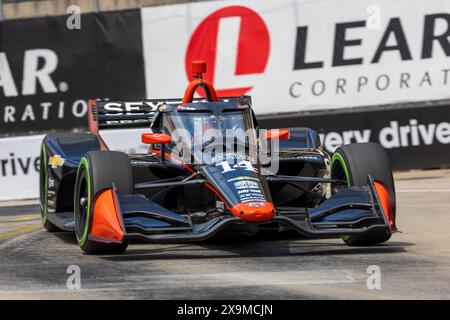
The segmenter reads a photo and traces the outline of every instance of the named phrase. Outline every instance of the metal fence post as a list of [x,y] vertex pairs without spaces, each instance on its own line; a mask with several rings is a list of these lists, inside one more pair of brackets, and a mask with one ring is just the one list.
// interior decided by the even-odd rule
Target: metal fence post
[[91,0],[93,1],[93,5],[95,10],[95,12],[99,12],[99,0]]
[[4,17],[3,16],[3,4],[2,0],[0,0],[0,22],[3,21]]

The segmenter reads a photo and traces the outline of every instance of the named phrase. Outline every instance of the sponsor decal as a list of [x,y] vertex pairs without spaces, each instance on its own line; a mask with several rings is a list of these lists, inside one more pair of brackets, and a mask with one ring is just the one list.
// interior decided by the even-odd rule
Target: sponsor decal
[[[215,165],[218,166],[222,167],[222,174],[234,171],[238,169],[243,169],[250,172],[257,172],[257,169],[253,166],[251,162],[249,161],[243,160],[245,161],[241,161],[236,164],[232,165],[227,161],[223,161]],[[233,155],[235,154],[230,154]]]
[[156,111],[158,107],[164,104],[164,102],[140,101],[134,101],[124,102],[109,102],[101,103],[101,105],[106,114],[111,114],[115,115],[122,114],[134,114],[147,113]]
[[[154,115],[160,106],[164,105],[165,102],[161,101],[130,101],[110,102],[98,101],[95,106],[96,114],[104,116],[105,117],[98,122],[103,126],[113,124],[111,125],[123,124],[125,128],[127,124],[142,123],[143,127],[145,124],[149,127],[154,117]],[[108,117],[115,117],[124,115],[124,120],[109,120]],[[140,116],[142,117],[130,119],[125,118],[129,115]]]
[[253,181],[243,180],[244,181],[239,181],[234,183],[234,185],[236,189],[251,188],[259,189],[259,185],[258,183]]
[[259,184],[257,182],[244,180],[245,181],[239,181],[234,183],[234,185],[236,189],[251,188],[258,188],[259,190]]
[[179,110],[184,111],[182,110],[187,111],[194,111],[198,109],[195,108],[190,106],[180,105],[176,108]]
[[63,165],[65,161],[66,160],[59,155],[53,155],[55,156],[51,156],[48,160],[48,163],[51,168],[56,169],[58,167],[64,166]]
[[252,177],[248,176],[241,176],[239,177],[232,178],[226,181],[229,182],[230,182],[238,180],[250,180],[259,181],[259,179],[257,178]]
[[[234,189],[236,189],[236,193],[241,203],[245,203],[259,201],[266,201],[265,196],[261,190],[260,183],[257,179],[251,179],[251,177],[244,177],[245,181],[240,179],[236,182],[233,183]],[[237,177],[240,178],[242,177]]]
[[248,206],[253,207],[260,207],[264,206],[264,203],[262,202],[252,202],[248,203]]
[[240,202],[243,203],[254,203],[254,201],[265,201],[265,197],[259,194],[248,194],[240,197]]
[[303,156],[298,156],[297,159],[301,159],[308,160],[318,161],[318,160],[320,161],[324,158],[321,156],[311,156],[301,155]]

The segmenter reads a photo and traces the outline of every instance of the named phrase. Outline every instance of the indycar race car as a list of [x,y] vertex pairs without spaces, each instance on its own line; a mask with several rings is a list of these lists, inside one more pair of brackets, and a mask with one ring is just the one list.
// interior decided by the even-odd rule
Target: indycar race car
[[[341,237],[349,245],[373,245],[385,242],[397,231],[395,220],[395,190],[391,169],[384,149],[376,143],[360,143],[340,146],[331,156],[323,150],[317,132],[309,128],[261,129],[253,112],[249,96],[219,98],[211,83],[201,77],[206,71],[206,64],[200,60],[192,63],[194,78],[182,99],[162,99],[127,102],[94,100],[89,102],[89,133],[59,133],[46,135],[42,144],[40,167],[40,199],[43,226],[50,232],[65,230],[75,232],[78,244],[86,253],[124,253],[130,239],[139,239],[153,243],[198,241],[206,239],[219,232],[241,232],[247,234],[255,234],[263,230],[294,230],[305,236],[318,238]],[[124,131],[138,133],[145,151],[112,151],[111,143],[106,141],[106,133],[113,132],[128,144],[135,144]],[[204,98],[193,98],[198,89]]]

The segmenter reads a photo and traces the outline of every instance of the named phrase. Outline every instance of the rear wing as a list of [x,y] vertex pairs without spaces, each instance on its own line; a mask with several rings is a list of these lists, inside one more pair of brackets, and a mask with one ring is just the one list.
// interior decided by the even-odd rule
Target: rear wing
[[[113,129],[136,128],[149,128],[152,124],[154,120],[155,114],[159,106],[166,104],[171,104],[182,103],[182,98],[178,99],[153,99],[137,101],[113,101],[89,100],[88,106],[89,108],[89,128],[91,132],[96,133],[101,129]],[[241,96],[239,97],[228,97],[218,99],[222,102],[244,100],[246,104],[251,105],[251,96]],[[205,99],[194,99],[194,102],[205,102]]]

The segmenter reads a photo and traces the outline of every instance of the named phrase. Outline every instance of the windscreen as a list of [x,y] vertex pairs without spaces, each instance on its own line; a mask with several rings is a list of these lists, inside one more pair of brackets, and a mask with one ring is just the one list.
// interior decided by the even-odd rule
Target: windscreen
[[[162,129],[164,133],[172,134],[172,142],[169,148],[178,150],[181,148],[197,154],[196,158],[201,156],[198,152],[207,153],[211,156],[217,156],[222,153],[226,153],[247,152],[251,149],[256,147],[256,134],[251,115],[249,110],[239,110],[227,111],[222,110],[219,112],[174,112],[165,114]],[[202,157],[204,161],[207,158]]]

